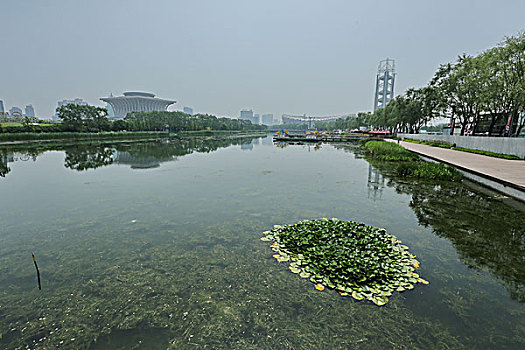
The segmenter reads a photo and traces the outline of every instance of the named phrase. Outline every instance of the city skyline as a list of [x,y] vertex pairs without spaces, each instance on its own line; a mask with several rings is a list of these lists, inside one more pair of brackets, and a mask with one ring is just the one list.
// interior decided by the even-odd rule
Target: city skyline
[[[429,81],[439,65],[453,61],[463,53],[476,55],[524,29],[521,20],[525,2],[511,0],[495,4],[490,1],[445,1],[437,3],[405,2],[382,12],[387,1],[374,1],[369,3],[296,1],[250,3],[241,1],[203,1],[199,3],[156,1],[146,4],[140,1],[94,1],[87,3],[52,0],[42,3],[35,1],[22,2],[7,0],[2,4],[6,27],[18,29],[0,33],[0,47],[10,48],[0,68],[0,76],[10,83],[0,86],[0,96],[7,110],[12,106],[34,105],[38,117],[47,118],[53,116],[58,100],[81,98],[90,104],[104,106],[98,99],[110,92],[151,91],[180,101],[172,110],[188,106],[199,106],[199,112],[235,118],[244,106],[279,116],[283,114],[335,115],[373,110],[374,86],[378,62],[386,57],[395,58],[397,67],[396,94],[402,94],[407,88],[423,86]],[[196,28],[189,13],[198,15],[200,24]],[[27,46],[33,47],[34,55],[27,55]],[[125,4],[127,10],[125,14],[118,10]]]

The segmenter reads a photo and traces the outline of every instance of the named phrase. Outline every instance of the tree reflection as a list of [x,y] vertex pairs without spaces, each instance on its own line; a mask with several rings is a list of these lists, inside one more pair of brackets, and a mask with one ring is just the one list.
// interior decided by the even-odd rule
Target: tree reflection
[[10,171],[10,169],[8,165],[8,155],[6,151],[1,151],[0,156],[0,177],[5,177]]
[[80,171],[97,168],[115,163],[120,164],[130,165],[132,169],[146,169],[159,167],[161,163],[175,160],[180,157],[196,152],[203,153],[207,153],[215,151],[220,148],[252,142],[255,137],[242,137],[240,138],[191,138],[153,141],[132,143],[124,143],[100,145],[84,145],[65,148],[66,155],[65,166],[68,168]]
[[391,172],[383,166],[384,174],[388,173],[390,177],[389,186],[395,187],[396,191],[411,195],[410,206],[414,212],[420,224],[426,227],[430,226],[438,236],[446,238],[454,245],[463,263],[472,268],[489,271],[498,278],[503,280],[510,292],[512,298],[525,303],[525,265],[523,261],[525,254],[525,219],[522,205],[518,203],[514,206],[502,203],[501,196],[488,195],[463,184],[441,182],[403,182],[391,176]]
[[172,161],[178,158],[195,152],[204,153],[213,152],[220,148],[251,143],[254,139],[258,140],[260,136],[250,136],[246,137],[194,137],[178,139],[132,142],[123,142],[115,143],[110,141],[94,143],[77,143],[73,146],[59,143],[52,145],[41,144],[33,145],[21,145],[11,146],[0,149],[0,177],[4,177],[11,171],[7,163],[19,160],[23,161],[31,159],[35,161],[40,154],[50,151],[65,151],[65,157],[64,166],[72,170],[83,171],[110,165],[115,163],[130,165],[133,169],[158,167],[163,162]]
[[79,171],[83,171],[89,169],[95,169],[100,167],[109,165],[113,163],[113,149],[103,146],[82,145],[66,149],[66,155],[64,165],[67,168]]

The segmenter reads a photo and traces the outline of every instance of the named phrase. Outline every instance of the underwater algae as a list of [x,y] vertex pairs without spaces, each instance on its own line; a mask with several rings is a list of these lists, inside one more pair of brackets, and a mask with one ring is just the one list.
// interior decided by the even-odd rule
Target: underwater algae
[[[316,184],[329,192],[312,200],[312,193],[296,191],[309,177],[319,177],[319,169],[305,169],[303,179],[284,177],[283,166],[276,168],[263,163],[252,171],[265,186],[272,187],[288,179],[289,186],[276,193],[258,190],[257,202],[253,201],[253,180],[225,171],[224,177],[232,176],[232,187],[223,180],[208,187],[202,180],[186,186],[198,196],[222,196],[229,202],[209,200],[204,205],[172,187],[164,187],[160,192],[150,183],[145,191],[133,192],[133,186],[121,186],[116,180],[100,183],[101,166],[93,171],[68,171],[62,181],[81,175],[76,187],[77,203],[59,206],[62,215],[48,217],[36,212],[24,221],[11,219],[23,215],[16,206],[5,215],[0,233],[0,349],[292,349],[471,349],[476,348],[521,349],[525,343],[523,298],[509,297],[508,291],[522,291],[522,217],[498,199],[491,199],[483,194],[475,195],[461,183],[416,180],[396,177],[395,162],[386,162],[394,167],[391,173],[380,168],[387,180],[382,199],[358,198],[360,178],[366,179],[366,173],[350,163],[353,172],[344,173],[345,167],[326,168],[340,173],[349,181],[337,188]],[[268,243],[259,241],[256,235],[276,223],[294,223],[304,218],[330,215],[346,219],[358,217],[371,225],[385,227],[403,240],[418,257],[422,275],[432,283],[430,287],[418,284],[408,293],[394,293],[383,307],[340,295],[328,286],[320,293],[309,280],[290,273],[287,264],[279,263],[269,254]],[[175,153],[167,150],[184,142],[178,140],[168,143],[157,143],[149,150],[122,144],[122,150],[138,157],[154,154],[160,160]],[[31,250],[35,252],[42,275],[42,291],[38,290]],[[160,177],[158,182],[171,183],[177,173],[148,170]],[[345,159],[359,164],[362,150],[355,146]],[[10,182],[23,170],[15,168],[5,180]],[[182,163],[163,166],[190,172]],[[121,167],[119,172],[130,171],[140,177],[144,172]],[[87,181],[91,183],[88,196],[81,195]],[[468,214],[481,205],[484,209],[477,215]],[[208,172],[225,169],[221,163]],[[269,169],[274,171],[268,177],[261,171]],[[332,152],[331,146],[325,146],[321,152]],[[278,152],[295,152],[294,146]],[[143,207],[154,209],[145,213]]]
[[[302,279],[296,278],[274,263],[272,257],[265,258],[267,248],[242,233],[259,231],[265,223],[239,220],[203,228],[209,235],[196,237],[189,232],[165,245],[159,246],[135,240],[133,252],[123,248],[113,247],[104,254],[112,252],[114,258],[101,260],[91,268],[82,267],[82,262],[91,257],[80,246],[65,254],[60,260],[61,271],[47,273],[50,285],[41,292],[37,290],[5,295],[1,298],[2,307],[0,348],[14,349],[19,348],[43,349],[50,348],[101,349],[109,345],[115,349],[167,349],[205,348],[218,349],[299,349],[352,347],[368,348],[387,347],[394,344],[401,349],[410,349],[422,344],[442,344],[451,348],[462,347],[443,325],[416,316],[404,306],[402,298],[392,298],[388,308],[378,308],[372,305],[352,302],[350,298],[334,298],[332,294],[318,292]],[[147,334],[158,336],[157,342],[153,345]],[[96,251],[101,250],[106,242],[101,242]],[[80,260],[68,263],[76,255]],[[413,328],[417,328],[418,332],[409,332]]]
[[415,283],[429,284],[414,271],[419,267],[419,263],[404,244],[393,235],[387,234],[386,230],[351,221],[324,218],[320,220],[305,220],[293,225],[275,225],[271,231],[265,231],[262,241],[274,241],[271,245],[272,249],[277,252],[274,256],[278,261],[291,261],[289,268],[291,272],[298,274],[303,278],[309,278],[311,282],[316,283],[316,289],[322,291],[325,286],[336,290],[343,296],[350,295],[357,300],[367,299],[379,306],[384,306],[395,291],[400,292],[414,288]]

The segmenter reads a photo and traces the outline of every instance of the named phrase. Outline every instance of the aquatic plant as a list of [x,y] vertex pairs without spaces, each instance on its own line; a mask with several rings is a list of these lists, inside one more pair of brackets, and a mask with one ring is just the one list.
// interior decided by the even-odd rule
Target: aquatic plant
[[[387,163],[396,161],[395,175],[403,177],[413,177],[421,179],[425,179],[451,181],[460,181],[462,177],[461,173],[453,167],[445,164],[424,161],[416,154],[395,143],[383,141],[368,141],[362,146],[370,157],[368,161],[372,163],[377,167],[387,167]],[[383,163],[385,164],[378,164],[378,161]]]
[[367,151],[374,158],[378,160],[387,161],[411,161],[418,160],[419,156],[414,153],[409,151],[401,146],[391,142],[379,141],[369,141],[364,144],[364,147]]
[[368,226],[357,222],[323,218],[319,220],[309,220],[301,221],[296,224],[283,226],[277,225],[272,230],[264,232],[263,241],[273,241],[271,248],[278,253],[273,256],[279,261],[291,261],[289,269],[304,278],[309,278],[311,282],[316,283],[316,289],[323,290],[325,286],[336,290],[343,296],[350,295],[357,300],[367,299],[379,306],[385,305],[392,294],[396,291],[401,292],[408,289],[413,289],[416,283],[429,284],[414,271],[419,267],[419,263],[404,244],[394,236],[387,233],[385,229]]
[[439,180],[460,181],[462,177],[462,175],[458,170],[451,166],[442,163],[426,162],[409,162],[407,163],[400,163],[396,169],[397,175],[404,177],[415,177],[419,178]]

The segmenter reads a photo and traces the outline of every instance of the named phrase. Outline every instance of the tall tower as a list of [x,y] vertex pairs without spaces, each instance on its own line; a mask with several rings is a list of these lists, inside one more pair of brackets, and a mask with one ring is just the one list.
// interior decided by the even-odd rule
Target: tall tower
[[395,63],[393,59],[388,59],[380,61],[376,78],[376,86],[374,104],[374,112],[378,109],[385,107],[389,101],[393,98],[394,94],[395,70]]

